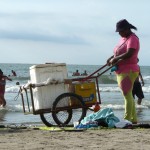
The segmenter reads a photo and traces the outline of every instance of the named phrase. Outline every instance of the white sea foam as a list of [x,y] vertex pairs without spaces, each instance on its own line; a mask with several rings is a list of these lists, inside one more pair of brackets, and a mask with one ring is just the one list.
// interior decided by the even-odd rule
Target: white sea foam
[[[124,110],[125,108],[125,106],[123,105],[111,104],[107,104],[103,105],[102,103],[101,108],[111,108],[115,110]],[[138,109],[142,109],[140,108],[145,109],[149,109],[149,106],[147,105],[141,104],[143,105],[136,105],[137,110]]]
[[19,87],[17,86],[9,86],[11,87],[6,87],[6,90],[4,90],[8,93],[18,93],[19,89]]
[[[107,87],[106,86],[104,87],[99,87],[99,90],[103,92],[120,92],[120,88],[115,86],[111,86]],[[150,86],[146,86],[148,85],[142,87],[143,92],[148,93],[150,92]]]
[[150,80],[150,76],[144,76],[143,79],[146,80]]
[[99,87],[99,90],[103,92],[119,92],[120,90],[120,88],[118,87]]

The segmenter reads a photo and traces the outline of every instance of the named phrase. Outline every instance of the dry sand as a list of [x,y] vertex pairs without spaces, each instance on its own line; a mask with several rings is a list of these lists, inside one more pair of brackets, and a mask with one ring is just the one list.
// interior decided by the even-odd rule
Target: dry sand
[[5,129],[1,129],[0,132],[0,149],[3,150],[101,150],[135,150],[149,150],[150,148],[150,129],[117,129],[106,129],[92,130],[88,130],[80,132],[55,131],[55,132],[44,130],[37,130],[29,128],[25,129],[11,129],[7,128]]

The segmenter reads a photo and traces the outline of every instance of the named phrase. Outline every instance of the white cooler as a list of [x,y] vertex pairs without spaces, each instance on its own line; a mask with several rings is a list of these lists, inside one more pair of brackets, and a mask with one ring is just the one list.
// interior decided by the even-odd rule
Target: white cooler
[[[67,71],[66,64],[64,63],[52,63],[50,64],[45,64],[35,65],[30,67],[30,74],[31,82],[32,84],[41,83],[47,81],[47,79],[52,79],[64,81],[62,80],[67,79]],[[47,109],[52,108],[52,105],[55,100],[59,95],[63,93],[68,92],[68,86],[63,83],[58,83],[60,84],[49,84],[45,86],[33,88],[33,95],[35,111],[42,109]]]

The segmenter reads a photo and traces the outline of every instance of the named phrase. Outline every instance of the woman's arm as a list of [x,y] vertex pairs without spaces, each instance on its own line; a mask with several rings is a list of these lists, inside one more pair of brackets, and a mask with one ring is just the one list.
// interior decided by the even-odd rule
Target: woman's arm
[[3,78],[5,78],[7,80],[12,81],[12,79],[6,76],[3,76]]
[[144,82],[141,72],[139,72],[139,77],[142,83],[142,85],[143,87],[145,83]]
[[123,60],[131,57],[133,54],[135,50],[136,49],[130,48],[129,48],[127,52],[117,56],[111,59],[110,62],[112,65],[118,62],[118,60],[121,60],[119,59]]
[[7,80],[12,81],[12,79],[8,77],[7,76]]

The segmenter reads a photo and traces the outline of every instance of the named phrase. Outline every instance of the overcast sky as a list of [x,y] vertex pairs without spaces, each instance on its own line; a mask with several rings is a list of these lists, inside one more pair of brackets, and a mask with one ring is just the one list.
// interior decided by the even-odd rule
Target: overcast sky
[[109,0],[0,0],[0,50],[1,54],[0,59],[0,63],[32,63],[59,62],[63,62],[69,64],[81,64],[102,65],[106,63],[107,58],[113,54],[113,49],[120,37],[115,31],[116,22],[125,18],[132,24],[138,28],[138,31],[134,31],[140,38],[141,47],[139,55],[140,61],[140,65],[145,65],[150,66],[150,41],[150,19],[149,15],[150,11],[150,0]]

